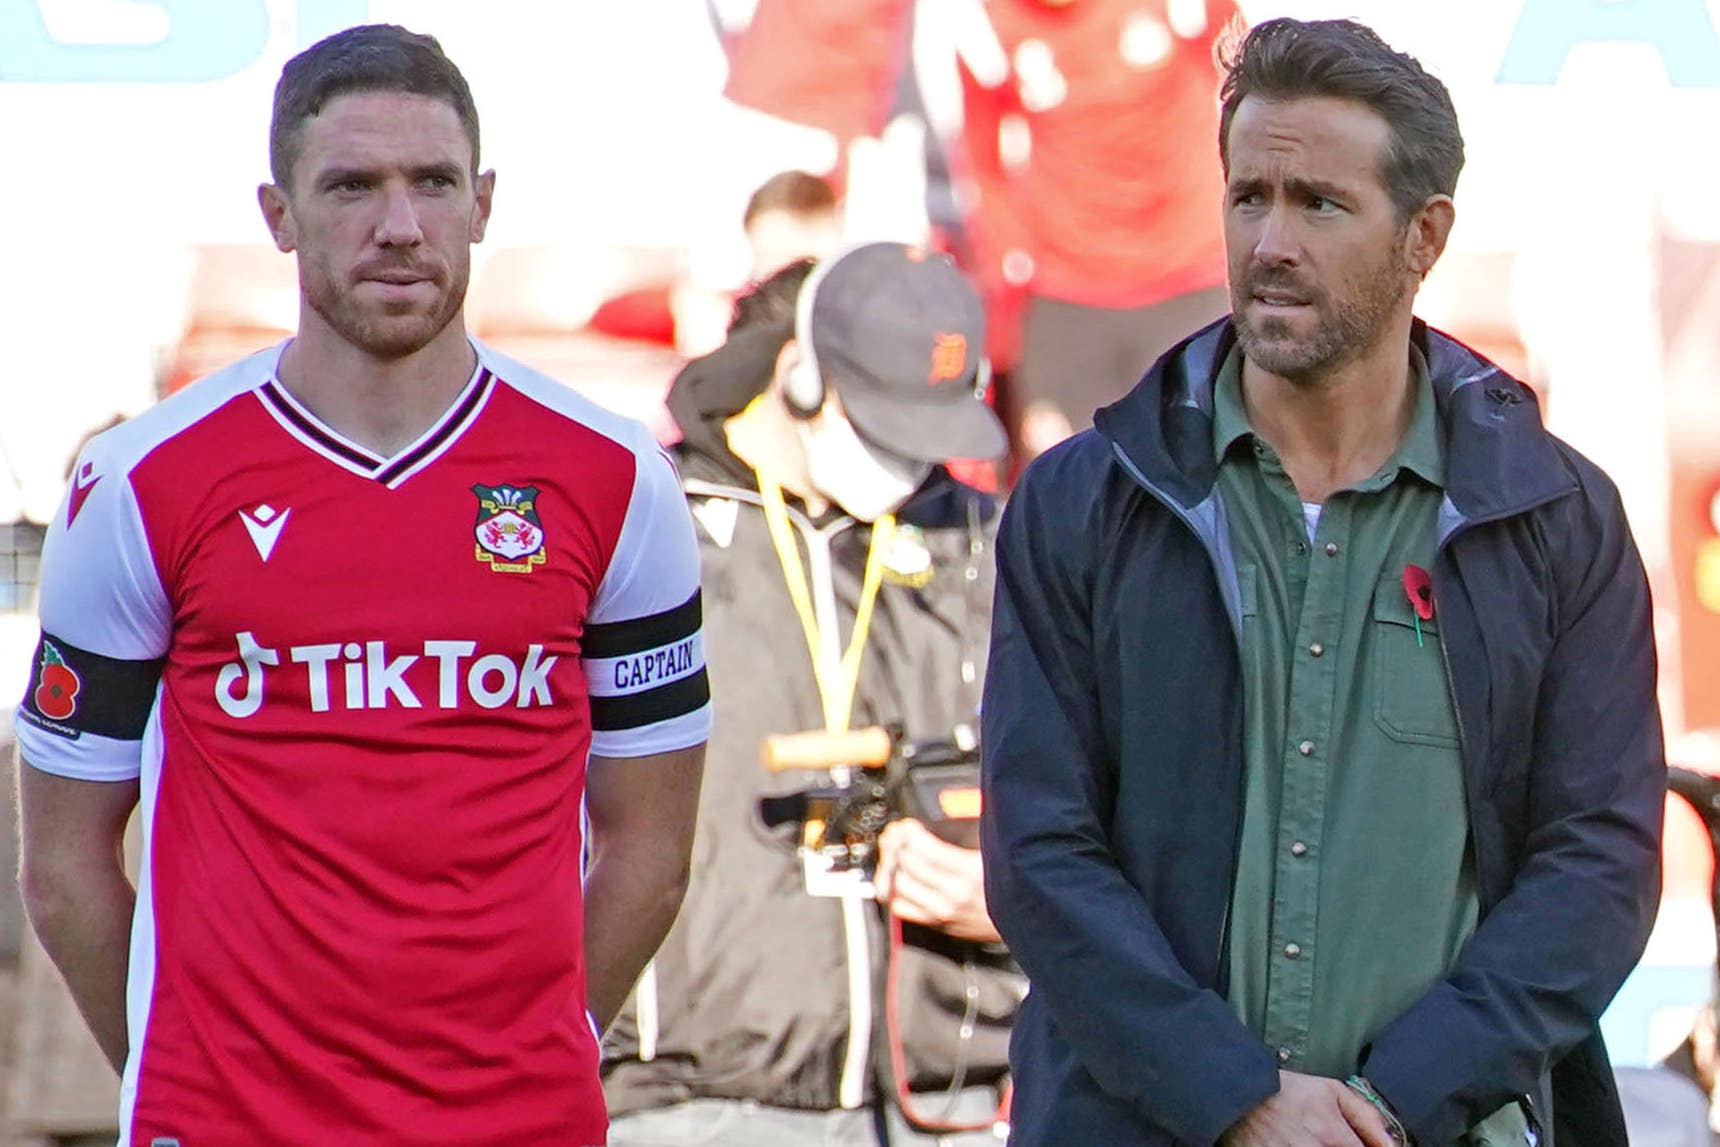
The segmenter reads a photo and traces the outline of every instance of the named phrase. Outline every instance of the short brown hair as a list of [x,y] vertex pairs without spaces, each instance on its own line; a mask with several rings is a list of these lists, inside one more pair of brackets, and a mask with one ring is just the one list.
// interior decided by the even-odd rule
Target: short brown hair
[[354,92],[391,91],[426,96],[449,104],[458,116],[471,145],[473,172],[478,171],[479,127],[475,105],[466,80],[432,36],[413,33],[398,25],[364,25],[334,33],[287,61],[275,90],[270,135],[271,176],[277,185],[288,186],[298,155],[302,126],[333,99]]
[[835,190],[827,179],[802,171],[790,170],[774,175],[757,188],[750,198],[743,215],[743,227],[750,227],[757,217],[769,211],[783,211],[800,216],[835,212],[836,203]]
[[1239,104],[1250,95],[1270,102],[1322,97],[1362,102],[1388,124],[1390,141],[1380,175],[1402,221],[1407,219],[1433,195],[1453,195],[1464,160],[1464,146],[1452,100],[1445,85],[1408,54],[1395,51],[1370,28],[1350,20],[1301,21],[1283,17],[1260,23],[1221,58],[1227,73],[1221,89],[1220,156],[1227,176],[1229,169],[1228,132]]

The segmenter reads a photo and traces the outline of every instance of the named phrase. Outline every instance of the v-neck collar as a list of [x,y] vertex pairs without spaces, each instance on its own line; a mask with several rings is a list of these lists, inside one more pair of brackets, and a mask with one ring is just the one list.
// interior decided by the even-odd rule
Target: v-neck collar
[[300,443],[335,464],[359,476],[370,478],[393,490],[448,450],[476,419],[496,385],[494,375],[480,359],[472,378],[429,430],[392,456],[384,457],[331,429],[295,398],[278,379],[278,365],[257,388],[257,394],[272,417]]

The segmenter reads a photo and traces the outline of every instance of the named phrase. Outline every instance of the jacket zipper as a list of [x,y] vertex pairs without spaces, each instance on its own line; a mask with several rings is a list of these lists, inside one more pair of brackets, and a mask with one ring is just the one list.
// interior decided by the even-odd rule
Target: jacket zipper
[[[1436,559],[1445,557],[1452,542],[1458,537],[1476,527],[1523,515],[1575,492],[1579,488],[1572,486],[1556,493],[1550,494],[1513,508],[1473,519],[1463,519],[1439,541],[1436,547]],[[1437,631],[1437,635],[1449,700],[1456,724],[1459,743],[1460,761],[1467,757],[1469,745],[1444,628],[1442,624]],[[1440,582],[1433,585],[1435,608],[1442,597]],[[1435,560],[1433,573],[1437,573],[1440,562]],[[1473,814],[1471,814],[1471,834],[1474,832]]]
[[[1451,543],[1459,536],[1474,527],[1528,513],[1576,491],[1575,486],[1510,510],[1489,515],[1483,518],[1463,520],[1443,538],[1436,548],[1436,556],[1445,557]],[[1465,731],[1462,709],[1457,693],[1451,659],[1445,635],[1445,627],[1440,625],[1437,634],[1449,699],[1457,728],[1461,760],[1467,756],[1469,741]],[[1528,1125],[1529,1135],[1528,1147],[1539,1147],[1548,1140],[1533,1095],[1525,1093],[1518,1097]],[[1439,585],[1434,585],[1435,606],[1442,597]],[[1473,813],[1470,832],[1474,832]],[[1439,565],[1437,561],[1433,564],[1436,571]]]
[[[873,1006],[871,951],[861,904],[852,896],[840,897],[849,991],[849,1033],[838,1082],[838,1107],[849,1110],[863,1105],[866,1070],[870,1057]],[[787,514],[807,545],[809,574],[821,628],[837,642],[836,607],[830,550],[833,539],[854,525],[853,519],[842,519],[822,529],[791,507]],[[696,497],[718,497],[762,507],[764,501],[755,491],[693,479],[682,481],[682,491]],[[827,659],[832,655],[829,649],[819,651]]]
[[[1127,456],[1119,445],[1112,443],[1113,452],[1125,469],[1138,484],[1164,506],[1195,535],[1208,555],[1216,575],[1222,578],[1221,560],[1191,516],[1175,501],[1153,484]],[[1232,613],[1227,602],[1225,613],[1239,648],[1242,637],[1238,620]]]
[[[1125,469],[1138,484],[1173,514],[1197,539],[1207,553],[1216,577],[1224,577],[1220,558],[1194,521],[1177,502],[1155,486],[1139,469],[1116,442],[1112,442],[1112,451]],[[1219,928],[1216,961],[1212,974],[1212,982],[1215,986],[1224,982],[1231,920],[1231,896],[1226,894]],[[1239,862],[1242,833],[1242,816],[1239,808],[1233,838],[1229,882],[1233,887]],[[1225,616],[1232,629],[1239,658],[1242,640],[1239,622],[1226,604]],[[1223,597],[1221,580],[1220,591]]]
[[[862,906],[853,895],[843,895],[841,901],[849,993],[849,1035],[838,1084],[838,1106],[849,1111],[860,1107],[864,1099],[865,1072],[870,1054],[873,1007],[871,957]],[[808,525],[802,527],[807,547],[809,576],[822,638],[820,656],[827,670],[842,659],[831,555],[832,539],[851,524],[845,520],[833,524],[827,531]],[[835,680],[835,673],[824,672],[826,679]]]

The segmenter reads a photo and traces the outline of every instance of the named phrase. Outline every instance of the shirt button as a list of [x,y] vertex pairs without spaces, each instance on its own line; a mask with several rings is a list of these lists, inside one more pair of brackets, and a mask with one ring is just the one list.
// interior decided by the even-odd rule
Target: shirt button
[[1315,747],[1314,743],[1310,740],[1304,740],[1298,744],[1297,750],[1301,756],[1308,757],[1314,753]]
[[1308,648],[1308,653],[1313,657],[1318,658],[1324,655],[1325,649],[1323,643],[1317,641],[1310,644]]
[[1292,856],[1299,858],[1306,856],[1308,849],[1307,843],[1297,841],[1292,843],[1289,850]]
[[1277,1059],[1281,1064],[1289,1062],[1293,1057],[1293,1052],[1287,1047],[1281,1047],[1277,1049]]
[[1301,946],[1293,942],[1286,945],[1283,950],[1285,957],[1293,960],[1299,958],[1302,952]]
[[1339,548],[1337,544],[1333,542],[1328,542],[1324,547],[1324,553],[1329,557],[1335,557],[1339,552]]

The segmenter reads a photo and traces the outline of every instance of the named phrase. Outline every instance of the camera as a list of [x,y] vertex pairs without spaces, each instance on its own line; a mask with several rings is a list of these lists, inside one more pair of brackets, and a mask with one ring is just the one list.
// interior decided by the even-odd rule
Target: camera
[[800,848],[807,865],[808,890],[815,894],[841,895],[850,887],[868,896],[877,861],[878,837],[888,823],[907,816],[919,820],[946,842],[969,848],[977,848],[980,799],[978,740],[971,726],[956,726],[948,738],[911,740],[898,725],[870,727],[841,733],[809,732],[769,736],[760,747],[764,766],[772,772],[803,770],[828,772],[830,781],[789,795],[762,798],[761,812],[766,824],[801,823]]

